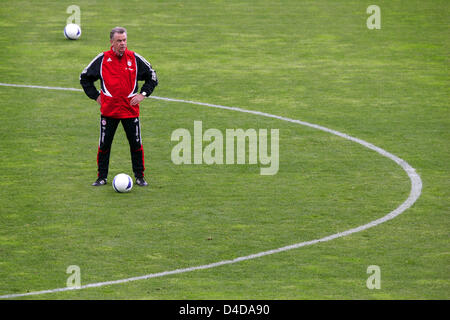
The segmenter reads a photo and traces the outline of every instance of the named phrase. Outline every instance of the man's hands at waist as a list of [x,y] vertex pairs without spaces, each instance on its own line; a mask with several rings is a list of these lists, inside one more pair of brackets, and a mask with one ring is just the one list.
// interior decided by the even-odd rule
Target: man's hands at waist
[[130,101],[131,106],[132,105],[136,105],[140,103],[144,98],[145,100],[145,96],[141,94],[139,94],[135,95]]
[[[135,105],[139,104],[141,101],[145,99],[145,96],[141,94],[137,94],[130,100],[130,104],[134,106]],[[96,100],[99,105],[101,105],[101,96],[100,94]]]

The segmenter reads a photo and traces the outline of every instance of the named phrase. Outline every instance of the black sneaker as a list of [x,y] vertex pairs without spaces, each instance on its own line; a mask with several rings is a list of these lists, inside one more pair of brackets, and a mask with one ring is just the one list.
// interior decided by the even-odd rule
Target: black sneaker
[[136,184],[142,187],[147,186],[148,186],[148,184],[143,177],[139,177],[141,178],[136,178]]
[[107,184],[107,179],[105,178],[99,178],[91,185],[94,186],[102,186]]

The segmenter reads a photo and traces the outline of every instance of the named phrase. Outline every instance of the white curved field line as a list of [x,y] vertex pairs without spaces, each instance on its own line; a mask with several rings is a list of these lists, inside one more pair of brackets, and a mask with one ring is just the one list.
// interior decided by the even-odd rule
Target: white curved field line
[[[192,104],[234,111],[272,118],[309,127],[329,133],[357,143],[380,154],[392,160],[400,166],[407,174],[411,182],[411,187],[409,196],[400,206],[383,217],[375,220],[363,225],[318,239],[298,243],[237,258],[229,260],[225,260],[209,264],[150,274],[118,280],[101,282],[83,285],[79,287],[68,287],[16,294],[0,295],[2,299],[59,292],[98,287],[154,278],[200,270],[208,269],[261,257],[319,243],[328,241],[362,231],[378,225],[394,218],[399,215],[412,206],[419,197],[422,189],[422,182],[420,177],[413,168],[407,162],[396,156],[376,146],[365,141],[331,129],[318,125],[298,120],[266,113],[238,108],[199,102],[153,96],[149,96],[154,99],[175,102]],[[57,90],[72,91],[82,91],[82,89],[12,84],[0,83],[0,86]]]

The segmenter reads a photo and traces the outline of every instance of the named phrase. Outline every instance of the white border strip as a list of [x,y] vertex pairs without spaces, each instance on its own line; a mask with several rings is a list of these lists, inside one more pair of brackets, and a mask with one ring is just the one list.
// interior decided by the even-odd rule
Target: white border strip
[[50,90],[55,90],[74,91],[84,91],[81,89],[72,88],[54,87],[44,86],[30,85],[12,84],[4,83],[0,83],[0,86],[12,87],[29,88],[45,89]]
[[[237,263],[242,261],[249,260],[277,253],[332,240],[365,230],[390,220],[396,217],[412,206],[421,195],[422,185],[422,180],[413,167],[400,158],[376,146],[365,141],[348,135],[319,125],[262,112],[249,110],[233,107],[197,102],[193,101],[160,97],[154,96],[150,96],[150,98],[172,102],[186,103],[240,112],[277,119],[309,127],[329,133],[357,143],[380,154],[392,160],[400,166],[407,174],[411,182],[411,189],[408,198],[398,207],[383,217],[358,227],[341,232],[318,239],[298,243],[271,250],[261,252],[247,256],[243,256],[230,260],[225,260],[209,264],[186,268],[179,269],[123,279],[89,284],[78,287],[68,287],[16,294],[1,295],[0,299],[14,298],[19,297],[76,290],[118,284],[134,281],[160,277],[188,272],[213,268],[220,266]],[[0,86],[46,89],[51,90],[84,91],[80,89],[70,88],[25,85],[0,83]]]

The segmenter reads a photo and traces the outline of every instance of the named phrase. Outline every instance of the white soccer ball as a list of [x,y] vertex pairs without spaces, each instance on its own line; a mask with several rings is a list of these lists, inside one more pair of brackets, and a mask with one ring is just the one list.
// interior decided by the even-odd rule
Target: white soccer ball
[[72,24],[67,24],[64,29],[64,34],[67,39],[74,40],[78,39],[81,35],[81,27],[76,24],[70,23]]
[[120,174],[119,174],[114,177],[112,185],[115,191],[120,193],[124,193],[128,192],[132,189],[133,185],[132,179],[129,175],[122,173]]

